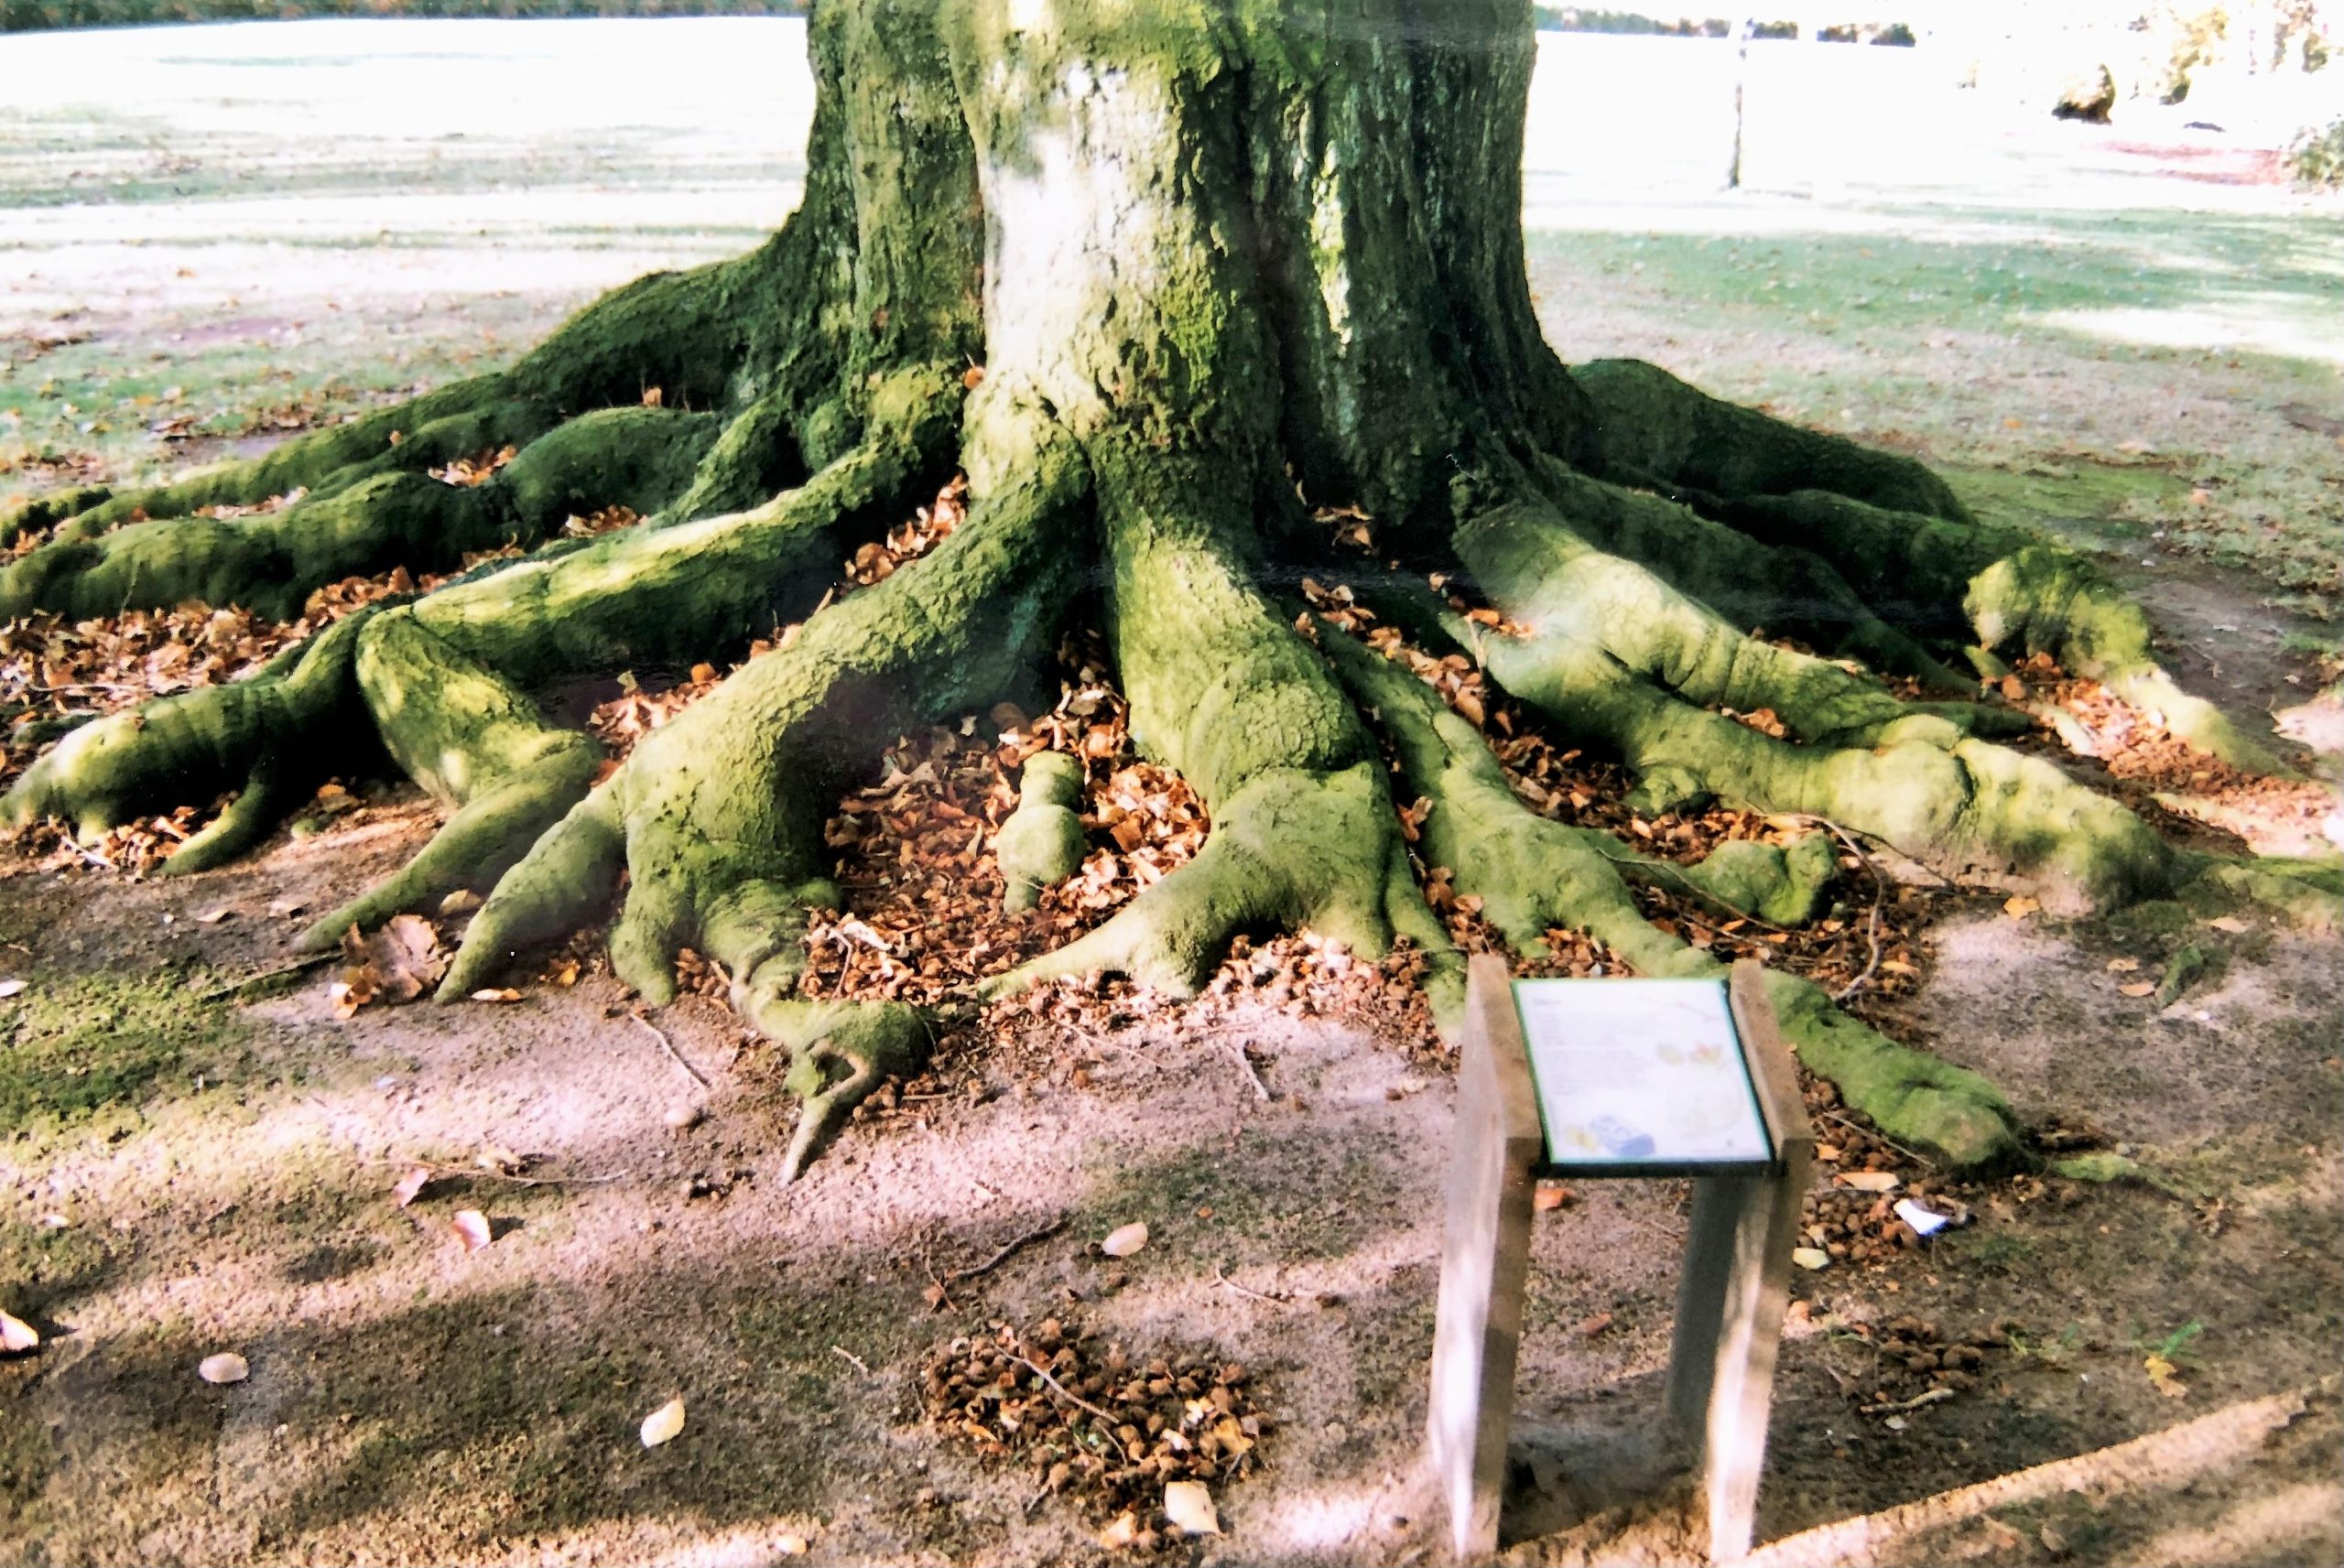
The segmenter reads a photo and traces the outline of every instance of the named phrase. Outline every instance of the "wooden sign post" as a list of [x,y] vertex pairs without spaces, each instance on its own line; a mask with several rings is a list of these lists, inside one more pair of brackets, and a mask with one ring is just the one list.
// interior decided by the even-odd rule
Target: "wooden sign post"
[[[1729,1561],[1749,1551],[1791,1260],[1815,1146],[1791,1057],[1778,1033],[1760,965],[1737,963],[1722,995],[1708,981],[1527,981],[1520,995],[1500,959],[1482,954],[1471,965],[1433,1365],[1427,1454],[1450,1514],[1452,1546],[1460,1561],[1488,1556],[1496,1549],[1529,1255],[1533,1186],[1538,1175],[1693,1175],[1695,1185],[1666,1393],[1669,1415],[1697,1452],[1713,1561]],[[1535,1017],[1537,1041],[1525,1039],[1525,1015]]]

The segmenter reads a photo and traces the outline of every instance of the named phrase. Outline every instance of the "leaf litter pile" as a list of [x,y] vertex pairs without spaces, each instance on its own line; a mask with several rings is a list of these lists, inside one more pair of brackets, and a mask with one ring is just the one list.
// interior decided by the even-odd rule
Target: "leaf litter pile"
[[1048,1318],[1029,1331],[999,1323],[987,1334],[957,1338],[930,1351],[920,1368],[925,1416],[932,1429],[992,1463],[1028,1469],[1034,1487],[1026,1511],[1055,1497],[1073,1498],[1098,1522],[1101,1545],[1137,1552],[1156,1552],[1188,1535],[1219,1533],[1214,1492],[1263,1468],[1261,1446],[1275,1425],[1256,1401],[1247,1368],[1207,1356],[1134,1357],[1118,1343],[1101,1344],[1080,1325]]
[[2096,681],[2070,675],[2046,654],[2036,654],[2002,681],[1999,695],[2030,711],[2039,729],[2022,744],[2054,756],[2082,781],[2111,795],[2173,836],[2219,852],[2326,854],[2337,848],[2322,830],[2325,822],[2338,808],[2334,791],[2317,783],[2265,776],[2241,770],[2192,746],[2168,730],[2162,715],[2120,698]]

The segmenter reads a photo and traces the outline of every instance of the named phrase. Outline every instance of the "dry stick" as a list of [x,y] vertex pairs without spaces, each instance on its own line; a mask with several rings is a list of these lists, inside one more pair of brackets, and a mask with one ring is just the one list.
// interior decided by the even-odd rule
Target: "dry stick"
[[[1873,883],[1873,898],[1868,919],[1867,935],[1870,957],[1862,971],[1849,985],[1832,994],[1833,1002],[1842,1001],[1871,982],[1883,956],[1881,933],[1886,879],[1855,837],[1847,828],[1829,818],[1804,813],[1774,813],[1785,819],[1817,824],[1832,833],[1855,857]],[[1696,894],[1736,913],[1737,917],[1774,932],[1788,935],[1788,930],[1695,886],[1677,865],[1662,859],[1628,859],[1604,854],[1604,858],[1621,865],[1667,871]],[[1731,934],[1687,910],[1686,918],[1722,935]]]
[[1256,1071],[1245,1051],[1243,1044],[1230,1037],[1227,1025],[1216,1032],[1223,1044],[1237,1060],[1259,1101],[1267,1102],[1273,1098]]
[[703,1088],[711,1087],[708,1079],[689,1063],[667,1036],[640,1011],[633,1011],[629,1014],[657,1040],[666,1053],[678,1066]]
[[1832,994],[1834,1003],[1843,1001],[1871,982],[1883,957],[1882,918],[1885,897],[1886,879],[1857,839],[1848,829],[1828,818],[1797,813],[1799,819],[1816,822],[1833,834],[1850,850],[1873,883],[1873,896],[1867,923],[1868,959],[1863,970],[1846,986]]
[[863,1360],[841,1346],[833,1345],[830,1349],[852,1365],[867,1379],[872,1377],[871,1369]]
[[461,1179],[498,1181],[520,1186],[590,1185],[607,1184],[628,1179],[630,1173],[617,1172],[599,1176],[532,1176],[501,1172],[476,1165],[437,1166],[422,1161],[367,1158],[364,1163],[425,1170],[432,1181]]
[[[1681,866],[1662,857],[1616,856],[1598,847],[1595,853],[1613,864],[1648,872],[1663,872],[1676,879],[1694,899],[1712,903],[1727,911],[1733,920],[1756,925],[1771,932],[1790,935],[1790,929],[1768,921],[1753,912],[1746,910],[1693,882]],[[1735,933],[1689,909],[1681,912],[1685,919],[1721,935],[1731,935]]]
[[1081,1042],[1106,1049],[1124,1053],[1143,1062],[1152,1071],[1164,1071],[1164,1064],[1149,1053],[1117,1042],[1109,1037],[1069,1024],[1069,1029]]
[[1246,1054],[1242,1044],[1234,1042],[1225,1042],[1243,1071],[1258,1100],[1262,1102],[1268,1102],[1272,1097]]
[[339,960],[342,955],[337,951],[309,956],[275,968],[262,971],[197,995],[197,1001],[201,1003],[236,995],[267,981],[300,973]]
[[950,1299],[945,1279],[935,1271],[925,1239],[919,1245],[919,1255],[923,1271],[928,1276],[936,1293],[936,1299],[932,1304],[936,1311],[958,1305]]
[[1291,1292],[1273,1293],[1255,1291],[1239,1284],[1226,1277],[1220,1265],[1216,1262],[1213,1271],[1215,1283],[1249,1298],[1270,1303],[1291,1307],[1297,1305]]
[[934,1281],[940,1288],[963,1281],[979,1277],[993,1271],[1019,1250],[1034,1242],[1055,1235],[1064,1228],[1068,1217],[1061,1216],[1005,1243],[983,1262],[969,1267],[951,1271]]
[[1868,1415],[1905,1412],[1955,1397],[1955,1390],[1949,1388],[1937,1387],[1930,1389],[1919,1395],[1906,1400],[1864,1405],[1860,1407],[1860,1413]]

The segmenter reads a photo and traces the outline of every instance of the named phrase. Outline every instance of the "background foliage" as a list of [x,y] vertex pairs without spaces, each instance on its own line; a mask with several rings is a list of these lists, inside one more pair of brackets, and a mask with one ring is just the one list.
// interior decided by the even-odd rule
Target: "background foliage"
[[805,9],[804,0],[0,0],[0,32],[107,26],[134,26],[164,23],[343,16],[479,17],[608,17],[723,15],[800,15]]

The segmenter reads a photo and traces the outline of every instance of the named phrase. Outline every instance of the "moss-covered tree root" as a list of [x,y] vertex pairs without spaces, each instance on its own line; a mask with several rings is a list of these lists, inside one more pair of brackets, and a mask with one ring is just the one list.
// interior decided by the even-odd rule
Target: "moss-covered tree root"
[[[1768,811],[1807,814],[1839,822],[1948,877],[2008,881],[2057,909],[2083,914],[2170,892],[2182,869],[2172,849],[2117,803],[2074,782],[2054,765],[1966,735],[1944,714],[1914,710],[1836,666],[1773,649],[1679,604],[1658,580],[1588,546],[1557,510],[1536,503],[1503,503],[1475,509],[1456,533],[1457,552],[1523,634],[1481,637],[1479,649],[1498,682],[1578,736],[1598,741],[1631,763],[1658,804],[1710,795]],[[1711,710],[1709,704],[1746,712],[1771,708],[1806,745],[1792,744]],[[1579,581],[1601,582],[1612,598],[1609,613],[1589,615]]]
[[[1698,978],[1723,973],[1720,961],[1647,921],[1628,888],[1628,875],[1651,872],[1652,863],[1608,836],[1537,816],[1517,799],[1480,733],[1406,670],[1338,632],[1322,639],[1347,687],[1373,712],[1408,787],[1432,805],[1419,832],[1427,862],[1450,870],[1458,891],[1479,896],[1491,924],[1519,951],[1536,953],[1551,929],[1575,929],[1599,940],[1640,975]],[[1985,1077],[1901,1045],[1839,1011],[1814,983],[1778,970],[1769,975],[1769,989],[1794,1048],[1810,1069],[1838,1084],[1845,1100],[1894,1138],[1968,1169],[2006,1165],[2024,1157],[2014,1113]],[[1708,897],[1735,896],[1762,907],[1781,897],[1812,906],[1817,872],[1770,846],[1728,846],[1688,872],[1692,886]],[[1713,871],[1711,862],[1730,859],[1741,864]]]
[[996,983],[1004,990],[1049,977],[1097,970],[1124,974],[1178,996],[1194,992],[1238,932],[1308,927],[1368,957],[1384,954],[1395,935],[1408,935],[1437,954],[1432,1000],[1443,1013],[1458,1004],[1454,956],[1414,884],[1384,772],[1358,715],[1316,653],[1257,589],[1245,542],[1250,475],[1134,455],[1109,446],[1100,465],[1099,509],[1108,557],[1106,618],[1137,741],[1180,772],[1205,801],[1213,826],[1195,860],[1151,887],[1105,925]]
[[640,741],[627,762],[556,824],[501,881],[475,920],[442,985],[443,997],[461,997],[518,956],[595,917],[625,871],[629,887],[610,948],[619,976],[655,1003],[673,999],[677,956],[690,946],[724,967],[736,1007],[796,1057],[790,1084],[808,1102],[786,1169],[793,1176],[843,1113],[886,1073],[906,1071],[925,1047],[927,1024],[902,1004],[818,1002],[798,997],[809,912],[838,906],[825,856],[822,828],[838,793],[889,735],[989,705],[1026,677],[1058,624],[1074,583],[1069,543],[1082,533],[1088,478],[1071,446],[1032,417],[1002,417],[1009,431],[1002,467],[974,461],[970,517],[936,552],[817,616],[794,643],[752,662],[712,696]]
[[1035,908],[1042,891],[1072,876],[1080,865],[1088,844],[1078,808],[1085,779],[1082,762],[1062,752],[1042,752],[1023,764],[1018,806],[1003,824],[993,845],[1004,884],[1004,909],[1013,913]]

